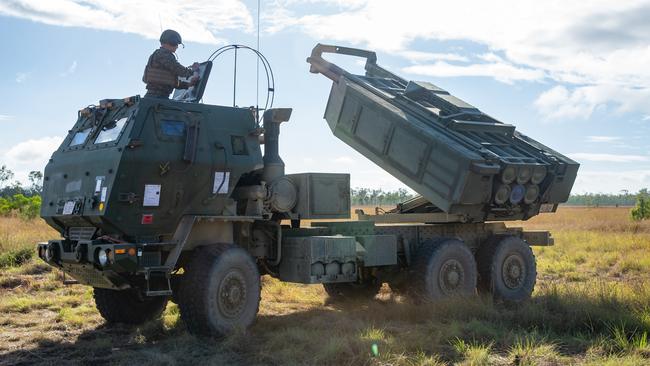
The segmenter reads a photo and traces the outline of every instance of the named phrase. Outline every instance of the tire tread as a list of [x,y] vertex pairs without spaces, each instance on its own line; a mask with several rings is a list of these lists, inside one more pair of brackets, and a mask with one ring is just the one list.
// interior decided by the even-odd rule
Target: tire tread
[[[236,249],[243,250],[239,246],[232,244],[215,244],[197,249],[193,256],[185,267],[185,271],[179,287],[178,304],[182,319],[191,333],[209,336],[215,334],[208,323],[209,314],[208,313],[209,309],[207,305],[202,303],[205,299],[204,296],[199,296],[205,292],[206,276],[222,254],[228,250]],[[256,314],[259,310],[259,297],[257,303]],[[261,281],[258,281],[260,291],[261,293]]]

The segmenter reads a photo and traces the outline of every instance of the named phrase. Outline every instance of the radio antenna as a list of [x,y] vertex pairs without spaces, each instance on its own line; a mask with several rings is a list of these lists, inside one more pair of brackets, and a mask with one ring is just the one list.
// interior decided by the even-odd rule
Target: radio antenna
[[[256,64],[256,117],[258,120],[259,110],[259,67],[260,61],[258,57]],[[260,0],[258,0],[257,3],[257,41],[256,50],[259,54],[260,50],[260,11],[261,7],[260,4]]]

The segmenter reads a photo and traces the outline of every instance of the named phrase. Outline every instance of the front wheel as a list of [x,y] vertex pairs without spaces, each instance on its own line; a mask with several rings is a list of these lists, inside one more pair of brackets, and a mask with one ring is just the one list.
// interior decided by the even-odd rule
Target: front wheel
[[94,288],[94,299],[98,310],[101,316],[109,323],[140,324],[150,320],[158,318],[164,310],[168,301],[168,297],[162,296],[149,297],[142,295],[139,291],[134,289],[124,290],[114,290],[99,288]]
[[189,262],[184,267],[185,272],[179,285],[178,302],[181,316],[191,333],[217,336],[226,335],[238,330],[244,330],[254,322],[258,311],[260,299],[260,276],[257,266],[249,254],[240,247],[225,244],[206,247],[197,250]]

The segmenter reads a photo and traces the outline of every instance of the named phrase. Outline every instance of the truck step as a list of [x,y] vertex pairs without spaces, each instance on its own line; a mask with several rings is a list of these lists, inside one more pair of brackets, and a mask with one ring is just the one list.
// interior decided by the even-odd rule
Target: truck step
[[169,268],[165,267],[150,267],[145,270],[145,277],[147,285],[145,293],[148,296],[168,296],[172,294],[170,279],[170,272]]
[[171,289],[169,290],[161,290],[155,291],[147,290],[145,293],[146,296],[170,296],[172,295],[172,291]]

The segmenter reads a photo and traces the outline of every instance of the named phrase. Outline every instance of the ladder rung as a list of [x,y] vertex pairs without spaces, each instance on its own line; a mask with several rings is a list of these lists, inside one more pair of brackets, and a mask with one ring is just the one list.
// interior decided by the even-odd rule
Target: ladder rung
[[172,291],[170,290],[161,290],[153,291],[147,290],[145,293],[146,296],[168,296],[172,295]]

